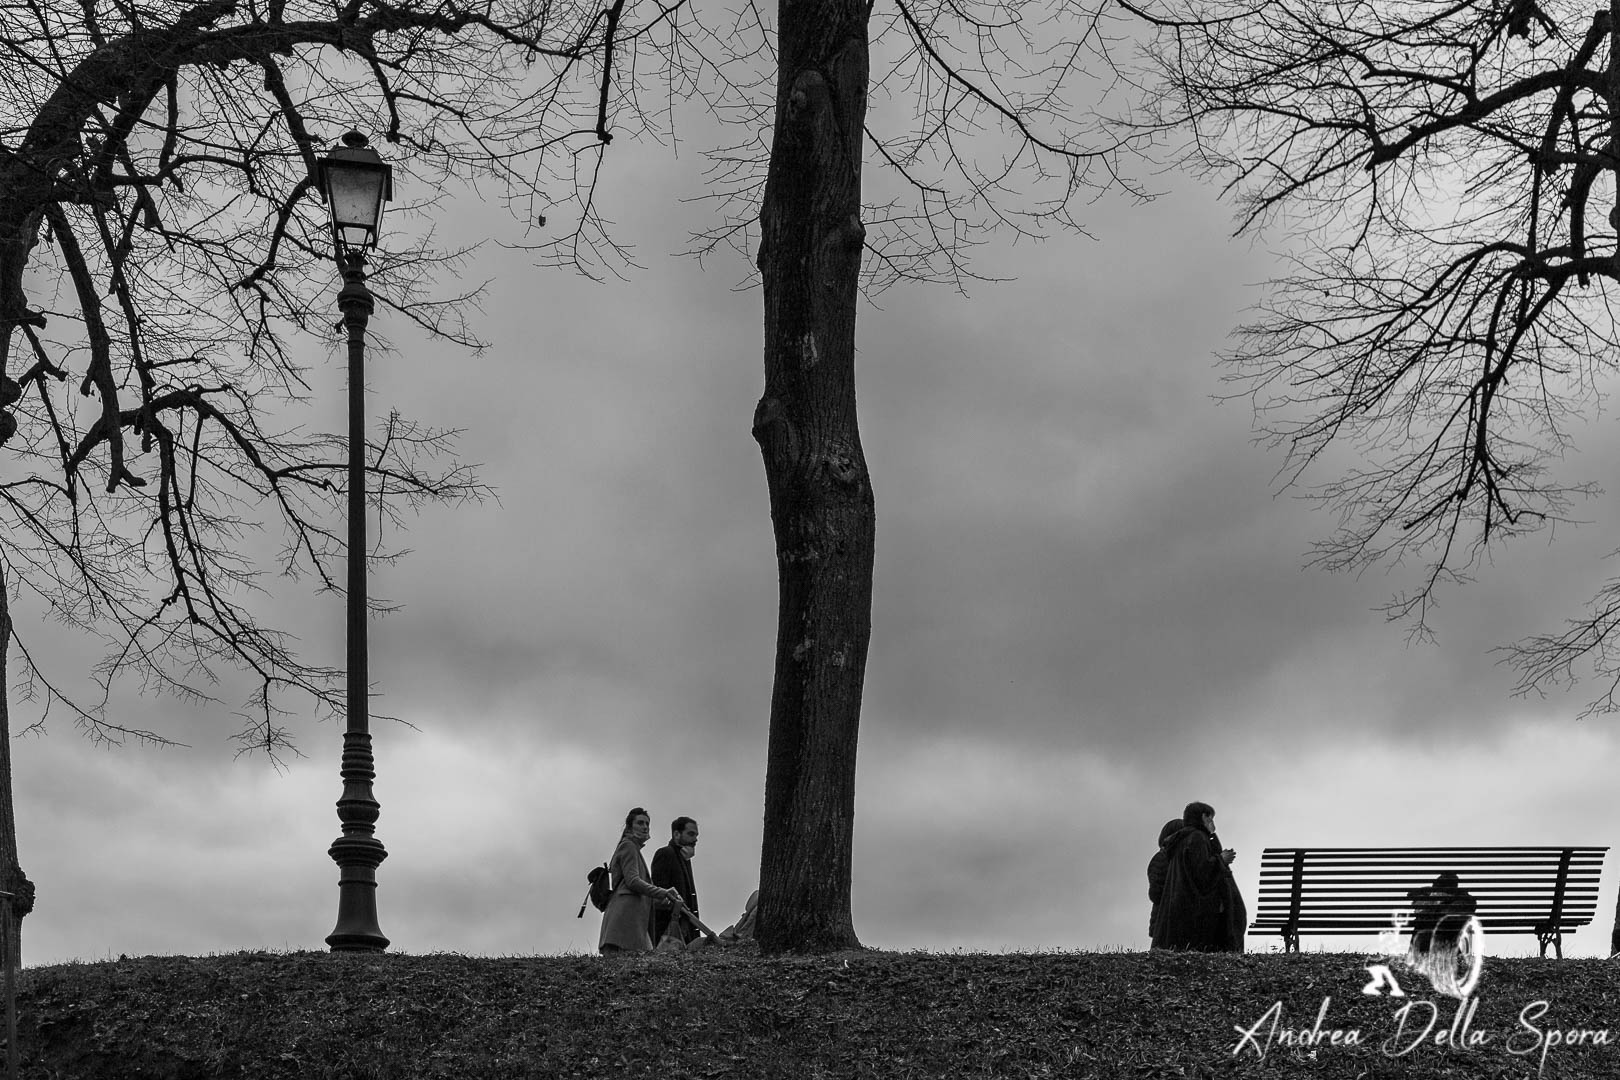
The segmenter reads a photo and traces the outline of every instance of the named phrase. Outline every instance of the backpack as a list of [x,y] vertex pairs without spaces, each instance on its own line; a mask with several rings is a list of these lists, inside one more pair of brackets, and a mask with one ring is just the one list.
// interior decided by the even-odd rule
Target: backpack
[[586,877],[589,883],[589,899],[592,905],[599,911],[605,911],[607,907],[613,891],[610,881],[610,874],[607,864],[591,868]]

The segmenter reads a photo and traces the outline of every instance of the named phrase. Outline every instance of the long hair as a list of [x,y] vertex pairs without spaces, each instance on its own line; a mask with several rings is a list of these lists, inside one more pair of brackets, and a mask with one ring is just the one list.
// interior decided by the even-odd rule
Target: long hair
[[634,807],[625,815],[623,836],[628,836],[632,828],[632,823],[637,816],[647,816],[650,823],[650,816],[644,808],[638,807]]

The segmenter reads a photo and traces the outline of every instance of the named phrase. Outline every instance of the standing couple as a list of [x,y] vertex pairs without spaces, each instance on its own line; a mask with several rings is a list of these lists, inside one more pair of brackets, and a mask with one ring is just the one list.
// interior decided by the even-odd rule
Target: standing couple
[[1187,804],[1182,818],[1167,822],[1161,831],[1158,850],[1148,866],[1151,944],[1154,948],[1243,952],[1248,912],[1229,867],[1236,851],[1222,848],[1215,832],[1213,807],[1200,801]]
[[640,806],[626,814],[625,828],[610,863],[612,894],[603,916],[598,949],[603,955],[651,951],[665,935],[676,936],[685,944],[698,936],[696,891],[691,866],[699,833],[696,821],[689,817],[677,817],[671,824],[671,840],[654,854],[651,875],[640,851],[650,836],[650,815]]

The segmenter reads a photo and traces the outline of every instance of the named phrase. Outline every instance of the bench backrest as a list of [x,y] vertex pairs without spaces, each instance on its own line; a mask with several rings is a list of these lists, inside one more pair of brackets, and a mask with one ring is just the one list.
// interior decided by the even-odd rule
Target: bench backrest
[[1307,933],[1361,933],[1391,928],[1393,913],[1412,911],[1407,891],[1431,884],[1441,871],[1455,871],[1461,885],[1477,902],[1476,914],[1483,926],[1500,930],[1533,932],[1542,929],[1570,929],[1588,924],[1594,918],[1601,866],[1607,847],[1438,847],[1430,848],[1268,848],[1263,852],[1257,912],[1251,930],[1275,930],[1290,924]]

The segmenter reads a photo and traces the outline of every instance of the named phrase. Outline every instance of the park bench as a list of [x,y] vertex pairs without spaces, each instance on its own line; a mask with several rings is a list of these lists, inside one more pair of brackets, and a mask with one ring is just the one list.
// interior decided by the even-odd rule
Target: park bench
[[1535,934],[1543,957],[1551,943],[1561,959],[1561,936],[1593,920],[1605,847],[1434,847],[1426,848],[1265,848],[1260,869],[1258,908],[1250,933],[1279,932],[1286,951],[1298,951],[1300,935],[1369,935],[1392,929],[1395,912],[1412,912],[1409,890],[1430,884],[1441,871],[1455,871],[1462,887],[1477,900],[1476,917],[1487,934]]

